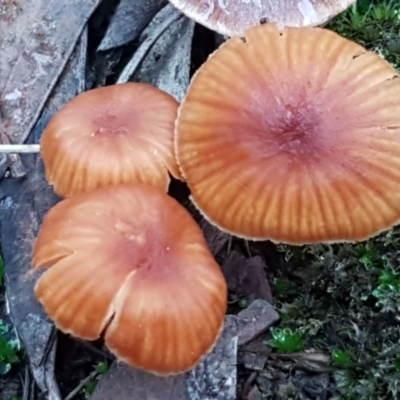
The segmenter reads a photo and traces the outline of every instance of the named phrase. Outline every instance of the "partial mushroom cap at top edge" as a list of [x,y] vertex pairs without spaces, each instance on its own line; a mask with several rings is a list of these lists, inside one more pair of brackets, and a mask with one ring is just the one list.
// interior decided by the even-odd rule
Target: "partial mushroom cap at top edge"
[[238,38],[230,39],[208,59],[193,78],[186,97],[180,107],[176,124],[176,151],[180,167],[190,189],[194,203],[208,220],[223,230],[244,238],[297,244],[364,240],[400,222],[400,81],[398,72],[378,55],[328,30],[320,28],[288,28],[281,30],[274,24],[265,24],[247,30],[245,41]]
[[90,193],[77,195],[62,201],[49,211],[45,218],[34,247],[33,258],[33,270],[47,268],[40,277],[35,288],[36,297],[60,330],[82,339],[91,340],[104,336],[106,346],[122,361],[158,375],[168,375],[180,373],[193,368],[207,352],[211,350],[220,334],[227,305],[227,287],[219,266],[210,252],[200,229],[187,211],[177,202],[160,189],[142,184],[123,184],[94,190]]
[[356,0],[254,0],[247,1],[227,0],[170,0],[171,3],[190,18],[203,25],[221,34],[232,36],[244,36],[246,29],[258,25],[263,22],[276,23],[281,27],[287,26],[292,27],[315,26],[321,25],[334,17],[354,3]]
[[50,121],[41,138],[41,152],[48,182],[53,185],[56,193],[63,197],[67,197],[103,186],[121,183],[138,182],[147,183],[167,190],[170,180],[169,173],[180,180],[180,173],[176,163],[173,145],[174,124],[179,104],[173,97],[157,88],[146,84],[129,82],[90,90],[79,95],[64,106]]

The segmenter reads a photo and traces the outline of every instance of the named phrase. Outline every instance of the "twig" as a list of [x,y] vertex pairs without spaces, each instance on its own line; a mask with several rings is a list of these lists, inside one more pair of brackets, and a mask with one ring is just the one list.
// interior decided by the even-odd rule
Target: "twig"
[[106,351],[104,351],[98,348],[90,342],[88,342],[78,338],[73,339],[79,343],[79,344],[95,354],[96,354],[110,361],[114,361],[115,359],[115,357],[110,353]]
[[250,248],[249,241],[245,239],[244,240],[245,250],[246,250],[248,257],[250,257],[251,259],[252,256]]
[[48,358],[48,357],[54,346],[56,342],[58,332],[54,325],[53,324],[52,328],[51,333],[48,339],[44,350],[42,359],[40,361],[39,366],[42,366],[47,362]]
[[20,379],[22,380],[23,390],[23,394],[22,399],[25,400],[29,400],[30,388],[30,382],[29,367],[27,366],[25,366],[25,370],[24,379]]
[[88,382],[96,377],[99,373],[95,370],[96,371],[93,371],[85,378],[80,382],[76,388],[72,390],[64,400],[70,400],[74,398]]
[[32,153],[36,153],[40,152],[40,145],[38,144],[0,144],[0,153],[11,154]]
[[248,395],[250,391],[250,387],[257,377],[257,372],[253,372],[246,381],[243,386],[241,393],[241,400],[246,400]]
[[231,255],[230,254],[232,247],[232,236],[229,236],[227,250],[227,255]]

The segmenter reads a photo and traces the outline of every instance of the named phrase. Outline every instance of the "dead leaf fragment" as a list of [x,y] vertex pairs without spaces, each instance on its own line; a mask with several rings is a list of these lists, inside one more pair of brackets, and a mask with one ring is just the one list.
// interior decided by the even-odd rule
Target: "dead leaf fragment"
[[[4,179],[0,185],[0,233],[7,285],[7,295],[12,321],[19,335],[29,359],[31,371],[40,390],[46,393],[49,400],[57,400],[61,399],[54,376],[54,366],[56,342],[52,339],[53,325],[48,319],[42,308],[35,298],[33,288],[36,280],[34,275],[28,274],[30,269],[32,248],[43,216],[58,200],[52,189],[46,182],[42,163],[38,155],[23,155],[22,159],[27,168],[27,177],[22,181]],[[83,90],[85,73],[87,32],[85,31],[78,44],[59,81],[46,105],[41,118],[33,130],[28,141],[37,142],[45,126],[52,115],[63,105],[73,98],[78,90]]]
[[139,39],[140,46],[122,72],[118,80],[118,84],[128,81],[138,81],[148,83],[154,85],[170,94],[180,102],[186,93],[190,78],[190,70],[191,46],[195,23],[186,17],[169,3],[160,11],[157,14],[142,33]]
[[55,0],[15,1],[0,0],[0,131],[5,132],[12,143],[23,143],[29,134],[42,110],[45,103],[64,68],[90,16],[101,0],[70,0],[66,2]]
[[261,257],[257,256],[246,259],[243,255],[234,251],[231,252],[222,265],[223,272],[228,284],[229,291],[234,293],[237,297],[246,297],[249,303],[253,302],[256,299],[263,299],[272,304],[273,300],[271,289],[264,269],[264,264]]
[[112,18],[107,30],[106,34],[98,48],[98,51],[105,51],[125,44],[135,39],[147,25],[154,16],[167,2],[166,0],[121,0]]

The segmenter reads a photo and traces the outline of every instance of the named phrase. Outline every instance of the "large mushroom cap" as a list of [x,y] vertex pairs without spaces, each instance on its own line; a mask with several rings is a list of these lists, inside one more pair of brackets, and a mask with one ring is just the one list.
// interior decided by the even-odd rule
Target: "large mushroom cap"
[[206,62],[194,78],[178,114],[176,146],[178,159],[196,205],[208,218],[222,229],[243,237],[299,244],[319,242],[353,241],[367,238],[398,223],[400,219],[400,78],[396,71],[376,54],[328,30],[317,28],[288,28],[281,31],[274,25],[263,25],[248,30],[245,40],[232,38]]
[[143,83],[127,83],[90,90],[79,95],[63,107],[50,121],[43,134],[41,141],[41,151],[46,170],[46,178],[60,196],[67,197],[82,192],[86,192],[98,187],[112,184],[132,182],[142,182],[166,189],[170,181],[169,173],[178,178],[180,177],[173,150],[173,133],[178,103],[173,97],[157,88]]
[[36,295],[50,317],[62,331],[87,340],[92,340],[104,335],[106,346],[122,360],[132,365],[160,375],[175,374],[192,368],[206,352],[212,348],[221,330],[227,303],[227,290],[225,281],[219,267],[208,249],[200,229],[185,209],[161,190],[142,184],[102,188],[64,200],[51,209],[46,216],[34,248],[33,265],[35,269],[49,267],[40,277],[36,286]]
[[253,26],[260,24],[260,20],[279,24],[280,27],[287,26],[297,27],[308,26],[314,26],[323,24],[353,4],[357,0],[249,0],[245,1],[231,0],[170,0],[171,3],[192,19],[209,28],[222,34],[230,36],[244,36],[245,30]]

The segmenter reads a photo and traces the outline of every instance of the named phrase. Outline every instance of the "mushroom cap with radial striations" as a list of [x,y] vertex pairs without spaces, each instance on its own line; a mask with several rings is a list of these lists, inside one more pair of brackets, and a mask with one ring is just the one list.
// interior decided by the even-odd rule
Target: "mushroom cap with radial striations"
[[387,229],[400,221],[400,81],[398,73],[376,54],[328,30],[320,28],[287,28],[281,31],[272,23],[248,29],[245,40],[232,38],[211,56],[194,77],[179,111],[176,126],[176,152],[181,169],[191,191],[193,202],[207,218],[221,229],[243,238],[298,244],[363,240]]
[[50,121],[41,138],[41,152],[48,182],[53,185],[56,193],[63,197],[67,197],[99,187],[118,183],[139,182],[147,183],[167,190],[170,180],[169,173],[176,178],[180,178],[173,147],[174,124],[179,104],[173,97],[159,89],[147,84],[130,82],[91,90],[80,94],[62,108]]
[[122,184],[97,189],[91,192],[71,197],[60,202],[46,215],[35,245],[33,255],[33,266],[35,270],[49,267],[41,275],[35,287],[36,296],[49,316],[61,331],[86,340],[94,340],[103,335],[107,346],[121,361],[159,375],[177,374],[190,369],[198,363],[202,356],[212,349],[222,329],[227,303],[227,287],[219,266],[210,252],[200,229],[187,211],[176,201],[160,189],[143,184]]
[[232,36],[244,36],[245,30],[255,25],[259,25],[261,21],[276,23],[281,27],[288,26],[297,27],[321,25],[334,17],[354,3],[357,0],[170,0],[171,3],[189,17],[199,23],[213,30],[225,35]]

